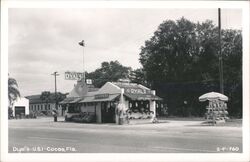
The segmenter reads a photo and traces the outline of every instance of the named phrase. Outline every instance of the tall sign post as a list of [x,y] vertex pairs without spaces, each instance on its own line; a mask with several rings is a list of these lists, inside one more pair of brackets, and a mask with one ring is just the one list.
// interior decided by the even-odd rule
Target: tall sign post
[[84,57],[84,51],[85,43],[83,39],[80,43],[79,41],[79,45],[83,47],[83,76],[82,81],[85,85],[85,70]]

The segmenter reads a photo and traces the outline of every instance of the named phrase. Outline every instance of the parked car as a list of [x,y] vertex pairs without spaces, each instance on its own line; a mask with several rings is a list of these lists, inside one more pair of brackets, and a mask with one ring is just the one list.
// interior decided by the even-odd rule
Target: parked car
[[80,115],[80,113],[70,113],[66,112],[65,115],[65,121],[72,121],[72,118],[77,115]]

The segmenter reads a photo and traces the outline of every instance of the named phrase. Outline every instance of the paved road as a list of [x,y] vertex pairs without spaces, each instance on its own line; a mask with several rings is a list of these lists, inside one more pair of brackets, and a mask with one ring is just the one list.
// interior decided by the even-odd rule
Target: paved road
[[77,123],[53,122],[51,118],[43,118],[39,119],[9,120],[9,152],[32,152],[69,153],[153,153],[223,153],[225,152],[242,153],[242,131],[241,127],[201,126],[201,121],[173,121],[169,120],[165,123],[132,125],[125,125],[121,126],[112,124],[81,124]]

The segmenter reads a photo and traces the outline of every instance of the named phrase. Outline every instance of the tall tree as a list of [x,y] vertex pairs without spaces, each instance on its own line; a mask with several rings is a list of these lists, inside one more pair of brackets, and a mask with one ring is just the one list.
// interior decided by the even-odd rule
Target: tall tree
[[[175,114],[182,114],[183,105],[183,101],[188,101],[188,106],[190,106],[193,113],[199,112],[197,115],[203,114],[205,109],[201,110],[197,98],[203,93],[210,91],[219,91],[219,69],[218,64],[219,60],[218,53],[219,49],[218,42],[218,29],[210,20],[200,23],[194,23],[184,18],[182,18],[176,21],[168,20],[159,25],[153,36],[150,40],[145,41],[145,45],[141,48],[140,57],[140,61],[143,67],[147,80],[158,93],[162,97],[166,99],[168,103],[170,113]],[[222,50],[224,65],[225,90],[226,95],[235,94],[234,98],[231,102],[230,109],[233,110],[232,105],[234,105],[238,108],[234,112],[234,114],[241,111],[242,97],[238,94],[241,94],[242,58],[242,52],[241,31],[231,30],[222,30]]]
[[228,105],[229,105],[231,109],[229,109],[229,114],[234,114],[239,117],[243,116],[242,115],[242,38],[241,31],[239,30],[223,30],[222,33],[222,53],[224,57],[223,63],[224,71],[224,75],[225,91],[228,95],[230,99]]

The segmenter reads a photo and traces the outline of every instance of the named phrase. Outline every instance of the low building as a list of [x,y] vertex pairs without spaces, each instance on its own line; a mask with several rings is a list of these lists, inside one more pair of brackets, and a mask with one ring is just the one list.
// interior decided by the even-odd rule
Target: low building
[[[55,97],[55,93],[51,93],[50,99],[49,101],[43,100],[41,98],[41,94],[36,95],[26,96],[26,98],[28,98],[30,102],[29,103],[29,108],[30,112],[31,112],[39,116],[44,115],[52,115],[52,110],[56,109]],[[64,112],[61,106],[62,105],[58,105],[58,115],[60,116],[64,115]]]
[[13,107],[13,115],[14,117],[18,117],[19,115],[19,117],[27,115],[29,115],[29,99],[28,99],[24,97],[19,97],[21,98],[16,98],[18,99],[14,102]]
[[142,85],[133,83],[113,82],[108,82],[101,87],[100,89],[93,91],[90,90],[87,85],[79,81],[78,83],[66,99],[59,103],[65,106],[67,111],[66,115],[66,119],[70,117],[73,114],[81,113],[84,114],[94,114],[97,123],[121,123],[122,118],[122,122],[135,123],[142,123],[153,122],[156,116],[156,101],[160,101],[162,99],[155,95],[155,91],[148,88]]

